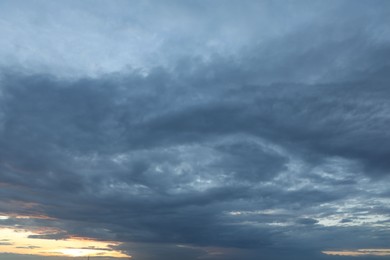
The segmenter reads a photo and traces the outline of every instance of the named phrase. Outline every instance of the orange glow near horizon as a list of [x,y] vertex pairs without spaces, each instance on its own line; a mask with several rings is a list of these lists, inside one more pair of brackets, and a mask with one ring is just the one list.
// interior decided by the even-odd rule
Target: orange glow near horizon
[[14,229],[7,227],[0,227],[0,236],[3,242],[0,246],[0,252],[4,253],[36,255],[43,256],[61,256],[72,257],[89,256],[117,258],[123,258],[128,259],[132,257],[119,251],[112,249],[109,245],[117,245],[120,243],[107,241],[98,241],[82,238],[76,238],[76,237],[64,240],[43,239],[31,238],[27,237],[30,235],[35,235],[39,233],[33,233],[33,232],[20,229]]
[[321,252],[327,255],[344,256],[357,256],[355,257],[364,256],[390,256],[390,249],[358,249],[356,250],[347,250],[327,251],[323,251]]

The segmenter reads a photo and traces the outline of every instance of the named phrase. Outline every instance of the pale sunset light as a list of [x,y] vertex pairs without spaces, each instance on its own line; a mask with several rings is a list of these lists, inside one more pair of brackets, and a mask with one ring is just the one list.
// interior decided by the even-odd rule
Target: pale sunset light
[[0,238],[6,238],[6,243],[0,244],[0,251],[3,253],[8,253],[43,256],[67,256],[71,257],[86,256],[113,257],[114,258],[124,258],[129,259],[130,256],[117,251],[111,247],[117,245],[119,243],[103,241],[95,241],[90,239],[74,238],[63,240],[29,238],[29,236],[38,234],[33,232],[21,229],[4,228],[0,228]]
[[323,253],[327,255],[344,256],[390,256],[390,248],[388,249],[366,249],[348,250],[326,251],[322,251]]

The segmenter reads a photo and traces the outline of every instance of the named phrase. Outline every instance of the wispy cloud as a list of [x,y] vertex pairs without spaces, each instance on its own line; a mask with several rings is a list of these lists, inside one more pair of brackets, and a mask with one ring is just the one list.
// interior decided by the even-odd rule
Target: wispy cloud
[[323,253],[329,255],[348,256],[389,256],[390,254],[390,249],[359,249],[355,250],[347,250],[327,251],[323,251]]

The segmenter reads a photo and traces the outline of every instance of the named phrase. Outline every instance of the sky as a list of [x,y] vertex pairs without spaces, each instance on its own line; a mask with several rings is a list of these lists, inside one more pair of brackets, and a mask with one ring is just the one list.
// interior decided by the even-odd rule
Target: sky
[[167,0],[161,1],[77,0],[0,0],[0,260],[12,260],[125,259],[148,260],[195,259],[218,260],[384,260],[390,258],[390,1],[382,0],[268,0]]

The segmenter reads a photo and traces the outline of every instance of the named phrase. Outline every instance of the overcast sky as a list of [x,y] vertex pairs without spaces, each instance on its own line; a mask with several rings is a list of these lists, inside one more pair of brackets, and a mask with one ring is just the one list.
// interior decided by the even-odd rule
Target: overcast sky
[[[1,0],[0,5],[0,253],[1,260],[39,259],[64,260],[60,256],[92,255],[123,256],[138,260],[204,259],[217,260],[326,260],[375,259],[390,259],[390,1],[336,0],[325,1],[173,0],[153,1],[89,0],[77,1]],[[70,243],[84,240],[96,243],[77,247]],[[46,258],[50,246],[53,258]]]

